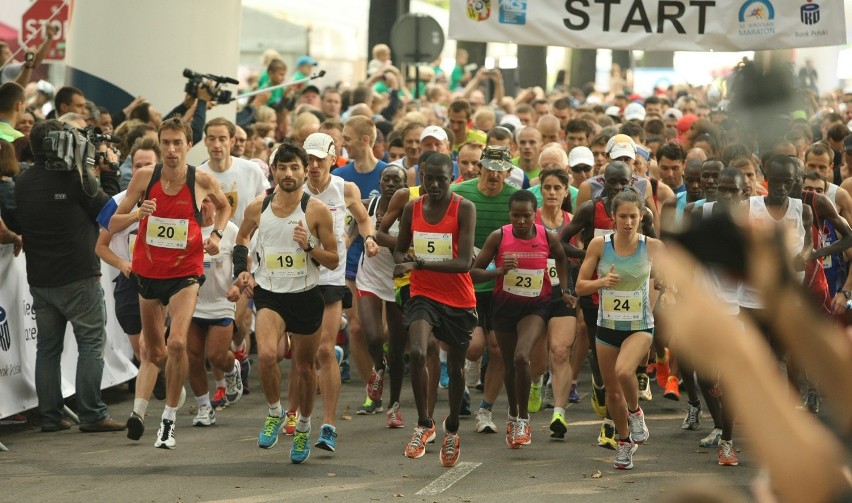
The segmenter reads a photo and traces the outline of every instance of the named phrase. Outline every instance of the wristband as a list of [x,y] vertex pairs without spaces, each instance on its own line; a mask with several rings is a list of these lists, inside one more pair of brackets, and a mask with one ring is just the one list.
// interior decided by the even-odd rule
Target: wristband
[[248,257],[248,247],[241,245],[235,245],[232,252],[232,258],[234,270],[234,275],[238,277],[240,273],[247,271]]

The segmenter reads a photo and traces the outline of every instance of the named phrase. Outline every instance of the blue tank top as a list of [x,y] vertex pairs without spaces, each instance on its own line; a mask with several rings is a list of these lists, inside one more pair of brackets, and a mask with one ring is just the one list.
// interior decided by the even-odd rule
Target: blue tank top
[[604,237],[604,246],[603,253],[597,267],[598,278],[606,276],[614,265],[614,272],[620,276],[620,281],[613,287],[599,290],[600,300],[598,314],[598,326],[621,331],[640,331],[654,328],[654,320],[649,298],[649,291],[651,263],[647,253],[647,246],[645,236],[639,234],[639,243],[634,253],[626,258],[615,253],[613,241],[614,233]]

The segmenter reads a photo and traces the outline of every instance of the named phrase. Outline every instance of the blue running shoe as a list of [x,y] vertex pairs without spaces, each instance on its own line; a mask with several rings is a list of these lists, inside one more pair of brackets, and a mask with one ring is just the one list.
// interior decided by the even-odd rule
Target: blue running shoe
[[306,432],[295,431],[294,438],[291,446],[290,455],[290,459],[293,464],[300,464],[307,460],[310,454],[311,447],[310,444],[310,431]]
[[441,370],[439,384],[440,388],[447,389],[449,384],[448,367],[447,362],[440,362]]
[[327,424],[323,424],[321,428],[319,439],[315,444],[316,447],[332,452],[335,452],[335,439],[337,436],[334,426]]
[[277,444],[279,432],[284,422],[284,418],[281,417],[267,416],[263,427],[260,432],[257,443],[259,448],[270,449],[272,448]]
[[334,348],[335,356],[339,367],[340,367],[343,361],[344,357],[344,351],[342,347],[336,345]]
[[582,400],[577,390],[577,386],[575,382],[571,386],[569,393],[568,399],[569,403],[578,403]]

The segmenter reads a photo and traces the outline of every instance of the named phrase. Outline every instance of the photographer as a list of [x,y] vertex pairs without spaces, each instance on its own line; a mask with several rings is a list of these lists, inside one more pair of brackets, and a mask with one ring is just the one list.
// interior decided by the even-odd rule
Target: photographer
[[[34,164],[17,178],[15,194],[27,259],[27,278],[37,314],[36,322],[38,331],[35,380],[43,431],[48,432],[70,429],[71,423],[63,417],[60,365],[67,323],[72,324],[78,348],[78,355],[75,387],[81,432],[121,431],[127,426],[110,418],[100,392],[104,361],[106,311],[100,281],[100,262],[94,251],[98,230],[96,217],[110,197],[100,190],[91,195],[85,193],[79,172],[72,167],[67,170],[47,170],[46,166],[50,153],[44,143],[50,132],[63,132],[63,125],[55,120],[47,120],[34,126],[31,135],[31,145],[35,159]],[[111,178],[117,186],[116,172],[104,170],[100,176],[106,181]]]
[[208,104],[212,104],[213,98],[209,89],[204,82],[198,84],[195,96],[187,92],[184,101],[163,117],[163,121],[175,117],[182,117],[184,121],[191,117],[192,138],[191,139],[193,145],[201,141],[203,137],[203,132],[206,121],[206,112],[208,108]]

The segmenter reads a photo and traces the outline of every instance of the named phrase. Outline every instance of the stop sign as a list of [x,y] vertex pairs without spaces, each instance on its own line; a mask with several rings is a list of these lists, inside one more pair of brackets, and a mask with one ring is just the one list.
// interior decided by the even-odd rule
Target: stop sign
[[44,61],[60,61],[64,59],[69,15],[69,5],[61,0],[38,0],[22,15],[22,27],[20,31],[20,45],[36,50],[42,43],[44,39],[44,27],[48,22],[59,29],[46,56]]

